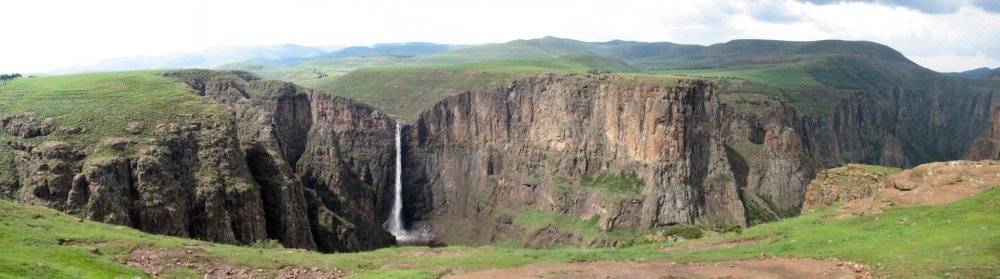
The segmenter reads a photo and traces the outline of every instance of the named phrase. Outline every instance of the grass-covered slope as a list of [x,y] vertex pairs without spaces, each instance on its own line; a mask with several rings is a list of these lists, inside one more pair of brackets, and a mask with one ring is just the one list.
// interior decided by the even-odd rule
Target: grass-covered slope
[[717,237],[707,241],[718,243],[754,239],[766,239],[755,244],[740,247],[699,252],[686,252],[676,256],[689,256],[693,259],[708,259],[729,258],[737,255],[750,256],[765,253],[769,255],[807,257],[833,257],[858,261],[875,266],[880,273],[897,277],[943,277],[954,276],[967,278],[1000,273],[1000,228],[996,222],[1000,216],[993,208],[1000,205],[1000,188],[996,188],[946,206],[923,206],[891,209],[885,212],[847,219],[831,218],[836,214],[833,209],[769,224],[753,227],[742,234]]
[[[225,68],[250,70],[265,77],[295,82],[304,86],[321,89],[330,89],[340,76],[359,69],[374,67],[399,67],[416,66],[415,70],[428,70],[422,75],[431,76],[439,68],[491,71],[501,68],[504,72],[527,71],[573,72],[600,71],[693,76],[723,80],[722,93],[747,93],[760,94],[788,103],[805,115],[819,115],[827,112],[838,103],[860,90],[875,92],[897,89],[944,91],[960,88],[980,91],[998,87],[996,82],[953,78],[920,67],[892,48],[874,42],[830,40],[802,42],[763,40],[736,40],[709,46],[685,45],[662,42],[649,43],[625,41],[587,42],[551,37],[529,40],[517,40],[505,43],[466,47],[440,53],[412,56],[374,56],[319,59],[290,68],[250,63],[229,65]],[[333,92],[339,95],[371,95],[380,93],[366,92]],[[387,97],[380,103],[393,102],[393,98]],[[431,89],[417,90],[419,94]],[[362,99],[378,107],[385,107]]]
[[[308,87],[320,87],[328,81],[324,77],[334,77],[360,68],[385,66],[432,65],[489,64],[494,61],[511,60],[508,65],[516,61],[524,62],[539,59],[552,59],[559,57],[578,63],[596,70],[621,72],[634,70],[630,66],[618,60],[620,56],[625,56],[653,52],[670,48],[669,46],[659,45],[652,49],[648,48],[633,50],[626,47],[645,43],[619,41],[600,43],[593,43],[550,37],[529,40],[517,40],[500,44],[491,44],[469,47],[447,47],[451,51],[437,53],[427,52],[414,52],[415,55],[396,55],[390,52],[350,52],[344,53],[347,49],[329,55],[311,58],[292,66],[284,66],[258,61],[250,61],[221,66],[222,69],[234,69],[251,71],[263,77],[295,82]],[[681,48],[693,46],[675,45]]]
[[422,112],[447,97],[480,87],[529,74],[546,73],[628,72],[633,71],[631,67],[617,60],[588,55],[569,55],[558,57],[544,57],[510,60],[500,60],[469,64],[419,65],[374,67],[355,70],[342,76],[301,83],[305,86],[365,103],[397,117],[413,120]]
[[[108,137],[140,138],[149,133],[159,124],[180,122],[188,116],[205,116],[222,121],[230,117],[227,109],[223,106],[192,93],[186,85],[161,77],[154,71],[82,74],[18,79],[0,85],[0,116],[9,117],[33,113],[36,124],[51,123],[51,133],[26,139],[19,138],[15,140],[36,143],[53,140],[92,145]],[[15,180],[14,150],[8,143],[16,138],[0,128],[0,174],[0,183],[9,183]],[[132,133],[126,130],[130,124],[137,125]]]
[[[444,274],[456,274],[487,269],[516,267],[530,264],[605,260],[626,261],[646,261],[664,259],[679,261],[707,261],[755,258],[761,255],[785,257],[836,258],[864,263],[873,268],[876,276],[912,278],[957,277],[963,278],[992,277],[1000,272],[1000,213],[994,209],[1000,205],[1000,187],[947,205],[893,208],[885,212],[847,219],[836,219],[834,208],[751,228],[739,233],[712,234],[700,240],[663,243],[645,242],[617,249],[553,249],[539,250],[501,247],[389,248],[370,252],[326,255],[312,252],[268,247],[273,245],[241,247],[147,234],[128,228],[81,220],[50,209],[0,201],[0,244],[4,249],[0,256],[0,277],[99,278],[142,276],[142,271],[120,263],[131,260],[133,251],[179,251],[197,256],[177,258],[182,265],[165,268],[161,276],[195,276],[197,272],[183,265],[189,261],[213,262],[228,266],[241,266],[267,273],[287,266],[314,267],[320,270],[340,270],[356,274],[358,278],[431,278]],[[535,223],[546,220],[534,218]]]
[[126,127],[130,122],[142,123],[147,129],[161,123],[178,122],[186,116],[225,111],[225,107],[191,93],[190,89],[185,85],[160,76],[155,71],[100,73],[28,78],[11,81],[0,87],[0,115],[11,115],[33,111],[38,119],[51,118],[55,126],[83,128],[86,132],[76,133],[67,133],[55,132],[46,138],[38,139],[61,140],[89,140],[115,136],[129,136]]

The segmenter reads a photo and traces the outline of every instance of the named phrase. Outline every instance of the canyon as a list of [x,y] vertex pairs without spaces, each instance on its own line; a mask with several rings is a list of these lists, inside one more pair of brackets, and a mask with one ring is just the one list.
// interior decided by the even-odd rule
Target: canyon
[[757,224],[799,214],[806,196],[806,186],[819,169],[857,161],[903,167],[935,160],[961,158],[996,159],[996,119],[994,93],[968,93],[957,99],[946,93],[909,90],[859,91],[821,116],[800,116],[796,109],[780,102],[764,113],[742,112],[719,100],[722,93],[717,81],[693,78],[607,74],[531,74],[469,90],[444,99],[399,129],[402,150],[396,149],[397,120],[369,106],[285,82],[264,80],[242,71],[181,70],[165,72],[158,76],[187,85],[190,93],[222,106],[216,110],[149,127],[144,123],[129,124],[130,136],[101,138],[97,143],[33,139],[70,130],[51,119],[28,113],[3,116],[3,128],[14,138],[6,143],[13,148],[17,179],[3,181],[0,193],[23,203],[47,206],[91,220],[135,227],[146,232],[221,242],[249,244],[274,239],[287,247],[326,251],[358,251],[393,245],[393,236],[387,232],[395,192],[396,152],[401,154],[402,217],[406,230],[433,233],[436,243],[475,244],[521,240],[525,246],[616,246],[617,239],[589,236],[573,230],[549,225],[534,229],[522,223],[525,212],[595,221],[601,231],[695,224],[717,229]]
[[[55,141],[34,144],[29,141],[15,141],[18,179],[3,191],[20,202],[48,206],[92,220],[135,227],[146,232],[202,239],[216,242],[249,244],[274,239],[288,247],[327,251],[353,251],[390,245],[394,241],[378,221],[384,218],[385,200],[391,181],[393,144],[383,139],[392,137],[393,121],[380,112],[344,99],[301,89],[289,83],[260,80],[244,73],[228,74],[205,71],[171,72],[163,76],[189,85],[193,93],[226,106],[224,110],[212,114],[188,115],[182,122],[155,125],[149,139],[109,138],[95,146]],[[4,129],[11,131],[21,126],[7,124]],[[22,121],[26,126],[35,125],[30,121]]]

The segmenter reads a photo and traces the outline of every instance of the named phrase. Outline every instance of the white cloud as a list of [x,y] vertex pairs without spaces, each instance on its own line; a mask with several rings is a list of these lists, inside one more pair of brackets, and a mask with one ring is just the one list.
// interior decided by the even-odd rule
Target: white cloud
[[981,53],[977,53],[974,55],[964,56],[953,54],[942,54],[926,56],[909,56],[910,59],[919,64],[929,68],[944,72],[960,72],[986,66],[987,65],[992,68],[996,68],[1000,63],[999,59],[988,57]]
[[[549,35],[591,41],[616,39],[704,44],[718,43],[740,38],[795,40],[835,39],[868,40],[886,44],[933,69],[942,70],[968,66],[973,60],[961,58],[982,55],[982,66],[999,67],[1000,15],[986,12],[965,2],[956,13],[926,14],[913,9],[866,3],[839,3],[824,5],[778,0],[747,1],[567,0],[519,0],[497,1],[453,0],[408,1],[404,0],[346,1],[305,0],[291,1],[252,0],[248,1],[224,0],[209,1],[37,0],[4,3],[0,26],[18,26],[3,33],[4,43],[0,43],[0,72],[41,72],[72,65],[95,63],[106,58],[163,54],[226,46],[292,43],[306,45],[367,45],[383,42],[423,41],[464,44],[501,42]],[[940,57],[931,62],[915,57]]]

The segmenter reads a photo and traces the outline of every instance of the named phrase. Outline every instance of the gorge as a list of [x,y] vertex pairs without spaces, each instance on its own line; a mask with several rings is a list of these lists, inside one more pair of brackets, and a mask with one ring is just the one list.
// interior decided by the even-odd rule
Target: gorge
[[[10,175],[0,176],[0,195],[23,203],[47,206],[90,220],[134,227],[146,232],[226,243],[249,244],[276,240],[286,247],[332,252],[368,250],[409,242],[466,245],[515,242],[524,247],[580,246],[616,247],[636,237],[623,232],[687,226],[716,230],[756,225],[800,214],[808,183],[820,169],[857,162],[906,167],[931,161],[963,158],[996,159],[997,91],[988,86],[935,75],[895,54],[855,58],[860,55],[824,54],[825,63],[885,62],[902,71],[900,82],[861,88],[781,87],[774,90],[746,80],[676,75],[569,72],[491,72],[477,68],[458,71],[429,67],[359,71],[343,76],[332,93],[259,77],[247,71],[183,70],[95,75],[106,79],[97,88],[130,83],[161,84],[174,90],[170,98],[192,98],[198,110],[139,118],[129,115],[104,126],[86,126],[95,116],[74,122],[75,108],[55,112],[46,107],[7,109],[2,112]],[[338,96],[346,91],[379,92],[380,85],[391,89],[392,106],[375,107]],[[819,80],[832,83],[842,64],[807,69]],[[840,98],[822,106],[806,106],[798,97],[826,94]],[[400,106],[419,113],[413,115],[382,112]],[[919,79],[920,88],[905,84]]]
[[1000,0],[748,0],[508,1],[404,0],[194,1],[48,0],[4,2],[0,50],[0,278],[455,279],[512,278],[560,279],[767,278],[1000,278],[1000,45]]

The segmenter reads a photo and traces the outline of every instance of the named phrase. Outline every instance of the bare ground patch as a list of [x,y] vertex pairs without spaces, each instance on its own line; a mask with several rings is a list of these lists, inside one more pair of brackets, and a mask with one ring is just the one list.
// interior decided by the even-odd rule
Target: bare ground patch
[[539,264],[510,269],[498,269],[448,276],[443,278],[464,278],[468,279],[491,278],[691,278],[841,278],[871,278],[871,269],[861,264],[832,260],[801,259],[791,258],[770,258],[764,259],[702,263],[654,262],[613,262],[607,261],[558,264]]
[[163,277],[178,273],[185,274],[196,273],[199,277],[210,278],[340,278],[345,277],[349,274],[339,269],[331,270],[320,269],[316,267],[284,266],[279,269],[257,269],[225,261],[212,257],[196,246],[191,246],[175,249],[147,246],[140,246],[132,251],[130,258],[125,260],[124,264],[137,268],[155,277]]
[[687,244],[681,246],[663,247],[661,250],[665,252],[677,252],[696,251],[714,249],[725,249],[755,244],[755,243],[768,242],[772,241],[778,238],[781,235],[769,235],[771,236],[766,236],[732,240],[719,242],[698,242]]

